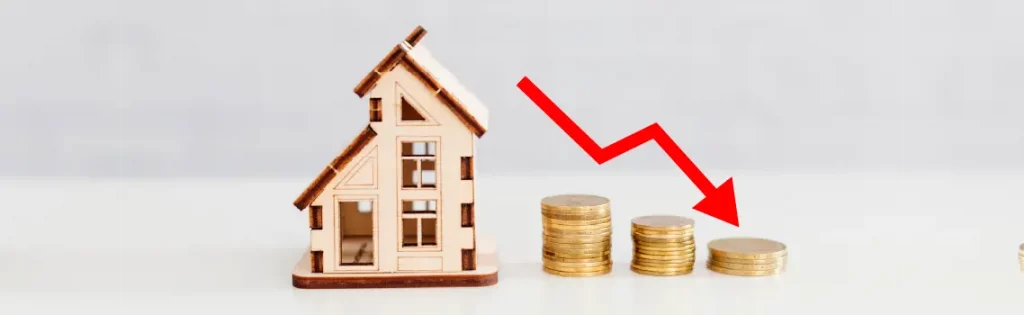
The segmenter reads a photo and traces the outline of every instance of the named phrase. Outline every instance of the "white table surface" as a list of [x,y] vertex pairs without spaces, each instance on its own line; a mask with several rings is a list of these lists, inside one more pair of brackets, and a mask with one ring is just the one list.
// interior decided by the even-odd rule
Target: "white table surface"
[[[368,290],[302,290],[291,287],[290,272],[308,242],[307,217],[289,205],[309,179],[39,179],[11,178],[0,180],[0,314],[72,313],[81,314],[191,314],[198,313],[293,314],[624,314],[652,312],[678,314],[1021,314],[1024,304],[1024,276],[1016,259],[1017,247],[1024,239],[1024,173],[961,174],[941,173],[780,174],[729,172],[710,172],[713,183],[734,175],[742,228],[734,228],[689,209],[701,196],[682,174],[667,172],[659,175],[519,176],[485,176],[478,180],[478,229],[497,241],[501,266],[499,283],[493,287]],[[745,235],[778,239],[790,247],[788,272],[773,278],[743,278],[714,274],[701,267],[707,248],[698,247],[698,268],[690,276],[662,278],[637,275],[629,272],[629,218],[658,212],[694,217],[699,245],[718,237]],[[612,199],[614,273],[598,278],[557,278],[540,271],[540,197],[573,192],[601,194]]]

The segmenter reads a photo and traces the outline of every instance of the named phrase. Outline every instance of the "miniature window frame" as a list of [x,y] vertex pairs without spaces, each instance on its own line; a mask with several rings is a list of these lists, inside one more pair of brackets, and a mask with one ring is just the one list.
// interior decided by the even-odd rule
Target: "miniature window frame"
[[[399,137],[397,140],[397,177],[400,190],[418,190],[431,191],[440,190],[442,173],[440,162],[442,158],[441,153],[441,141],[440,137]],[[407,185],[405,181],[406,171],[406,163],[415,163],[411,176],[413,176],[412,186]],[[424,171],[424,161],[433,161],[433,170]],[[410,144],[410,154],[406,155],[404,151],[406,143]],[[432,183],[424,183],[429,181],[424,178],[430,178]]]
[[[334,210],[333,227],[333,244],[334,252],[332,266],[333,270],[327,268],[328,265],[325,256],[324,267],[324,273],[346,273],[351,272],[355,273],[380,270],[380,241],[379,228],[380,224],[379,205],[378,197],[375,195],[349,195],[335,195],[333,204]],[[357,202],[359,208],[356,210],[364,214],[364,204],[368,201],[371,208],[372,217],[373,263],[370,265],[341,265],[343,251],[341,249],[342,233],[342,215],[341,202]]]
[[[398,217],[398,250],[401,252],[433,252],[440,251],[442,242],[441,233],[441,217],[440,200],[429,198],[406,198],[400,200],[401,210]],[[433,219],[435,223],[434,232],[434,244],[430,245],[424,245],[423,242],[424,219]],[[405,238],[405,224],[406,220],[415,220],[416,224],[416,245],[406,245]],[[423,201],[424,210],[420,211],[411,210],[407,211],[405,208],[408,202],[414,203]],[[429,207],[432,201],[434,205],[433,210]]]
[[369,100],[369,122],[383,122],[383,111],[382,106],[383,100],[379,97],[371,97]]

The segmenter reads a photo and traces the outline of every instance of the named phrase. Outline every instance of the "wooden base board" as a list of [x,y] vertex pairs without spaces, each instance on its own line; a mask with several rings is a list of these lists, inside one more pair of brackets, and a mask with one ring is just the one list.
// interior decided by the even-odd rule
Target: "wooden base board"
[[373,273],[351,274],[319,273],[312,273],[310,269],[310,259],[308,250],[296,265],[293,271],[292,282],[294,287],[305,289],[336,289],[359,288],[405,288],[428,287],[478,287],[495,285],[498,281],[497,256],[493,248],[485,252],[479,251],[486,249],[478,247],[477,270],[447,273]]

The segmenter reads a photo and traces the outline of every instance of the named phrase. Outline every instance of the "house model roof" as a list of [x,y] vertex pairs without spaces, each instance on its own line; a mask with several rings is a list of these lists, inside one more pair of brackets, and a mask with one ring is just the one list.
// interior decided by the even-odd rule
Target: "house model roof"
[[433,90],[436,96],[453,111],[466,126],[480,138],[487,130],[488,111],[485,105],[472,93],[448,70],[438,62],[424,45],[418,43],[425,35],[426,31],[421,26],[417,26],[405,40],[394,47],[384,59],[355,87],[354,92],[361,98],[372,89],[378,80],[386,73],[399,64],[403,64],[407,67],[424,82],[428,89]]
[[[481,101],[460,83],[457,78],[437,61],[426,47],[418,43],[425,35],[426,31],[419,25],[405,40],[394,47],[377,65],[370,73],[365,76],[353,90],[361,99],[372,89],[381,77],[399,64],[404,65],[430,89],[477,137],[481,137],[487,130],[488,111]],[[301,211],[309,206],[326,187],[332,178],[346,166],[377,134],[369,124],[347,147],[326,166],[292,204]]]

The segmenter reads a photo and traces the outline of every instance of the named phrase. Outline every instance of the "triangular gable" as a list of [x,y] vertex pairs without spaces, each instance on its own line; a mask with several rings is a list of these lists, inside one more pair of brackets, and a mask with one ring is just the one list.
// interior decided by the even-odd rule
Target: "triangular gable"
[[336,174],[346,166],[353,158],[356,155],[368,145],[376,135],[376,132],[368,125],[345,149],[328,164],[308,186],[292,204],[301,211],[310,205],[316,198],[326,187]]
[[377,187],[377,147],[375,146],[369,150],[369,152],[358,161],[350,171],[343,175],[343,177],[334,188],[339,190],[348,189],[372,189]]
[[480,137],[486,132],[487,112],[485,107],[466,89],[459,84],[455,77],[437,62],[425,48],[417,49],[417,43],[424,37],[426,32],[421,26],[417,26],[411,34],[401,43],[395,46],[377,65],[373,70],[364,77],[354,89],[355,93],[361,98],[373,88],[381,77],[400,63],[405,66],[426,85],[426,87],[462,121],[471,132]]

